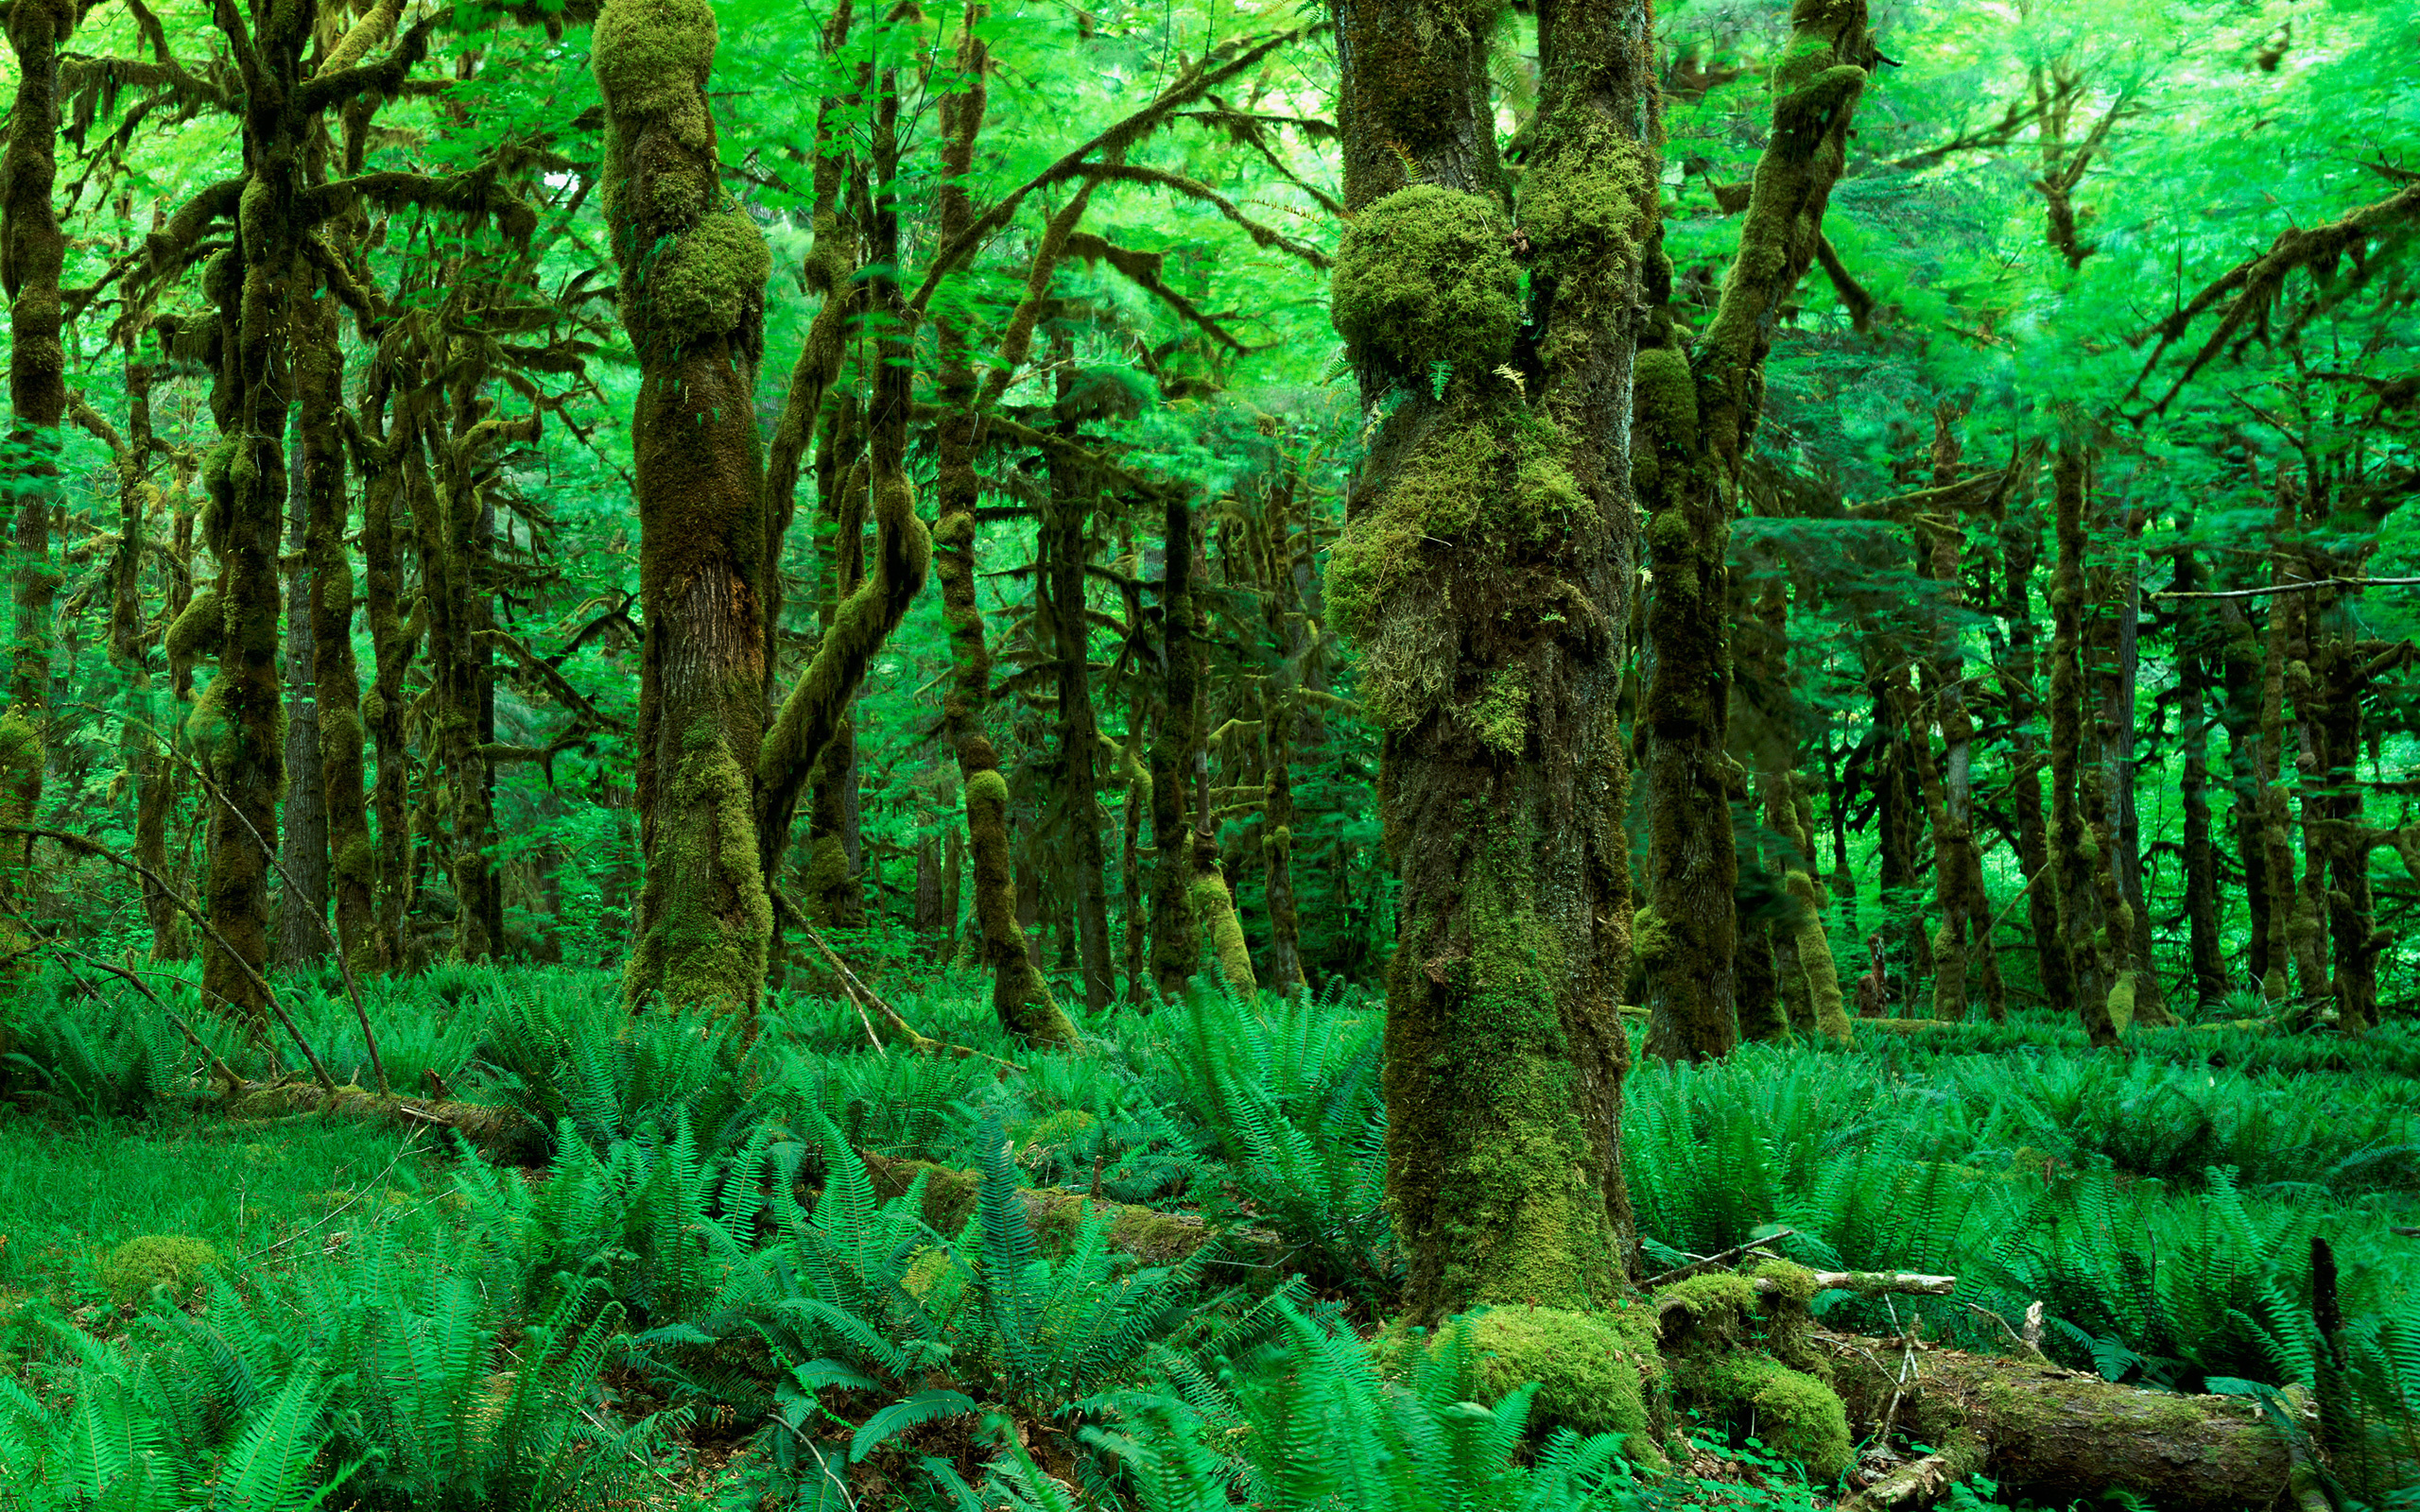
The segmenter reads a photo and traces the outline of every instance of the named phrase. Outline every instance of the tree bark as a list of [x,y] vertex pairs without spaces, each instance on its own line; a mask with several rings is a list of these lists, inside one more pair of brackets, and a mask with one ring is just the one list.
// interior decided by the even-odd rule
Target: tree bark
[[[1086,611],[1085,576],[1090,553],[1086,528],[1092,494],[1089,479],[1055,452],[1048,462],[1049,480],[1043,544],[1047,569],[1045,599],[1057,674],[1060,803],[1085,1003],[1095,1013],[1110,1005],[1115,986],[1111,954],[1098,765],[1099,739],[1089,665],[1091,636]],[[1062,421],[1061,434],[1074,436],[1074,421]],[[1060,386],[1063,402],[1070,380],[1063,374]]]
[[[984,966],[993,972],[994,1013],[1004,1028],[1030,1043],[1064,1044],[1075,1036],[1032,959],[1026,932],[1018,921],[1009,818],[1010,790],[985,723],[991,694],[992,661],[976,589],[977,508],[981,488],[975,467],[979,395],[967,334],[944,321],[941,421],[937,432],[939,516],[934,532],[935,561],[952,656],[952,671],[943,700],[943,737],[956,755],[963,784],[967,833],[974,865],[974,906]],[[961,44],[959,68],[969,87],[944,100],[943,167],[939,214],[944,242],[963,233],[974,218],[965,185],[984,112],[985,49],[969,35]],[[1080,190],[1050,221],[1033,265],[1025,301],[1037,302],[1086,198]],[[1021,366],[1025,352],[1007,352],[1009,369]]]
[[1149,765],[1152,843],[1151,969],[1155,989],[1164,1000],[1180,998],[1199,967],[1201,940],[1190,895],[1192,877],[1192,826],[1187,800],[1199,731],[1197,661],[1194,653],[1191,579],[1194,557],[1192,511],[1183,494],[1170,494],[1164,510],[1164,570],[1160,597],[1162,669],[1160,710]]
[[331,424],[314,426],[308,400],[315,397],[310,347],[326,301],[311,299],[307,285],[295,290],[292,370],[303,409],[290,439],[286,549],[294,563],[286,576],[284,669],[286,700],[278,882],[278,962],[290,970],[305,967],[326,956],[329,841],[325,791],[320,757],[319,680],[315,660],[315,555],[309,551],[312,510],[310,481],[315,462],[324,464],[325,456],[311,454],[333,440]]
[[[6,26],[18,75],[0,180],[0,290],[10,300],[9,374],[10,418],[8,440],[15,458],[7,471],[16,565],[12,584],[14,648],[0,725],[0,820],[28,826],[38,823],[51,733],[51,644],[58,576],[51,558],[53,519],[61,499],[58,457],[66,408],[60,282],[67,244],[53,202],[60,128],[59,50],[78,23],[78,8],[68,0],[31,0],[6,11]],[[33,841],[27,838],[0,849],[0,902],[18,902],[30,882]]]
[[[2226,988],[2209,785],[2208,753],[2210,720],[2207,711],[2209,670],[2214,657],[2208,631],[2208,610],[2192,600],[2181,600],[2173,627],[2178,678],[2178,713],[2183,758],[2180,786],[2183,824],[2181,847],[2191,979],[2197,1009],[2208,1010],[2223,1000]],[[2180,594],[2200,591],[2202,580],[2196,555],[2188,544],[2176,553],[2173,587]],[[2189,538],[2192,523],[2189,513],[2179,520],[2179,531]]]
[[2086,781],[2099,770],[2086,747],[2083,724],[2085,670],[2085,520],[2089,484],[2088,460],[2082,445],[2063,439],[2053,468],[2057,555],[2050,597],[2055,621],[2049,685],[2049,732],[2052,796],[2049,844],[2059,907],[2059,931],[2070,947],[2075,993],[2073,1005],[2094,1048],[2115,1044],[2124,1026],[2113,1017],[2113,1006],[2120,1006],[2118,953],[2102,881],[2111,875],[2088,815],[2099,809],[2100,783]]
[[[1385,725],[1380,803],[1387,843],[1402,877],[1400,938],[1387,978],[1388,1187],[1408,1271],[1405,1315],[1419,1324],[1494,1300],[1578,1306],[1619,1292],[1632,1240],[1618,1162],[1620,1083],[1628,1057],[1616,1008],[1630,959],[1625,758],[1615,719],[1635,551],[1629,419],[1642,257],[1655,212],[1655,102],[1644,10],[1586,0],[1541,10],[1541,92],[1518,210],[1530,255],[1532,346],[1516,342],[1516,277],[1488,97],[1484,26],[1443,0],[1335,0],[1347,203],[1361,216],[1339,253],[1334,316],[1358,370],[1365,407],[1384,415],[1348,499],[1345,534],[1331,555],[1328,604],[1337,625],[1364,646],[1364,699]],[[1466,289],[1487,314],[1464,327],[1439,328],[1424,297],[1394,309],[1385,289]]]
[[646,870],[625,989],[631,1004],[734,1014],[752,1023],[774,921],[758,853],[752,783],[765,733],[767,527],[752,389],[762,349],[762,299],[769,257],[747,211],[724,201],[707,81],[717,37],[714,14],[705,4],[608,0],[596,24],[591,56],[607,114],[604,206],[622,281],[622,311],[642,371],[631,432],[641,530],[641,592],[645,634],[638,721],[638,804]]
[[[2031,483],[2014,491],[2024,504],[2004,513],[1999,531],[2003,585],[1999,614],[2006,625],[2008,651],[2001,681],[2011,736],[2013,777],[2011,806],[2015,824],[2020,864],[2028,880],[2043,876],[2051,854],[2042,790],[2044,757],[2036,723],[2041,708],[2036,681],[2037,653],[2030,591],[2040,550],[2040,523]],[[2031,886],[2026,894],[2027,920],[2038,965],[2038,980],[2048,1001],[2055,1006],[2076,1001],[2068,944],[2058,923],[2059,886],[2053,882]]]

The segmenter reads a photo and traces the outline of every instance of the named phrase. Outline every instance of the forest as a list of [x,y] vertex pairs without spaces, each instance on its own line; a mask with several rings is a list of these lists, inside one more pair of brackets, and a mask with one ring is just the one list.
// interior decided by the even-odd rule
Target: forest
[[2420,1509],[2420,11],[2402,0],[0,0],[0,265],[9,404],[0,496],[0,1508],[8,1512],[1393,1512]]

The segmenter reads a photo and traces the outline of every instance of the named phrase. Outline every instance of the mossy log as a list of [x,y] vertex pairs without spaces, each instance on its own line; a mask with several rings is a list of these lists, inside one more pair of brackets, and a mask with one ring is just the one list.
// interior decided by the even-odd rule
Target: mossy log
[[[2266,1504],[2289,1486],[2289,1448],[2249,1401],[2233,1398],[2182,1395],[2113,1384],[2094,1375],[1918,1345],[1912,1351],[1913,1378],[1893,1419],[1913,1442],[1934,1446],[1996,1479],[2004,1493],[2047,1505],[2066,1505],[2121,1486],[2169,1512],[2208,1512]],[[1835,1383],[1857,1423],[1868,1430],[1893,1416],[1895,1376],[1911,1357],[1905,1342],[1818,1334],[1835,1355]],[[1905,1469],[1872,1484],[1861,1505],[1915,1505],[1927,1499],[1927,1486],[1889,1485],[1909,1478]],[[1925,1477],[1932,1496],[1946,1488],[1945,1478]]]
[[517,1165],[543,1164],[552,1153],[552,1140],[517,1109],[445,1099],[380,1096],[351,1084],[337,1087],[333,1094],[311,1083],[247,1083],[229,1091],[195,1095],[194,1106],[231,1118],[262,1121],[315,1116],[421,1130],[440,1145],[451,1147],[443,1135],[458,1134],[488,1160]]
[[[1274,1268],[1283,1255],[1277,1236],[1262,1230],[1221,1230],[1195,1215],[1090,1199],[1076,1193],[1022,1187],[1018,1194],[1038,1238],[1047,1249],[1060,1246],[1073,1236],[1088,1209],[1110,1218],[1110,1247],[1150,1264],[1173,1264],[1217,1240],[1233,1263]],[[926,1177],[922,1204],[925,1220],[939,1233],[958,1232],[976,1212],[980,1182],[979,1174],[929,1162],[860,1152],[876,1194],[887,1198],[906,1193],[919,1176]]]

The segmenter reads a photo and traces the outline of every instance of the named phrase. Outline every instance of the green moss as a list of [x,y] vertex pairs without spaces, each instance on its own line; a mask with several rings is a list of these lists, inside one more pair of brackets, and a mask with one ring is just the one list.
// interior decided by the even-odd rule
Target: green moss
[[1631,937],[1634,960],[1643,969],[1652,971],[1655,964],[1670,955],[1676,942],[1669,925],[1651,902],[1636,906],[1633,916]]
[[1425,376],[1432,364],[1444,363],[1465,371],[1494,368],[1510,352],[1518,321],[1518,275],[1510,246],[1510,229],[1494,200],[1425,183],[1399,190],[1366,206],[1341,240],[1331,284],[1331,318],[1357,360],[1377,364],[1404,376]]
[[1837,1391],[1824,1382],[1758,1353],[1735,1353],[1703,1367],[1685,1383],[1688,1394],[1710,1405],[1727,1405],[1736,1424],[1785,1458],[1797,1462],[1821,1478],[1829,1478],[1848,1468],[1853,1452],[1845,1405]]
[[2121,1036],[2126,1035],[2134,1021],[2136,1005],[2136,991],[2135,973],[2129,970],[2118,971],[2113,981],[2106,997],[2106,1010],[2113,1031]]
[[1633,368],[1634,409],[1638,423],[1672,449],[1685,451],[1694,445],[1700,419],[1696,382],[1685,352],[1669,348],[1653,348],[1637,352]]
[[646,885],[662,904],[648,913],[655,920],[631,963],[629,989],[634,999],[652,993],[667,1007],[750,1013],[764,976],[773,915],[757,863],[752,790],[747,776],[710,720],[700,719],[688,730],[681,759],[659,801],[657,838]]
[[1558,276],[1580,273],[1605,263],[1626,264],[1636,261],[1655,169],[1653,156],[1644,145],[1616,134],[1588,112],[1589,141],[1542,143],[1521,185],[1516,211],[1539,272]]
[[165,1286],[175,1293],[182,1293],[204,1267],[219,1264],[221,1257],[212,1245],[199,1238],[182,1235],[146,1235],[124,1242],[100,1262],[97,1276],[106,1293],[121,1304],[140,1300],[155,1286]]
[[1199,927],[1210,944],[1224,985],[1232,991],[1247,995],[1257,990],[1249,947],[1230,890],[1223,877],[1215,872],[1197,878],[1187,894]]
[[591,64],[606,107],[618,120],[641,116],[668,118],[678,126],[692,130],[705,128],[703,93],[717,41],[717,22],[710,0],[612,0],[602,8],[591,34]]
[[[1492,548],[1534,547],[1545,557],[1561,541],[1595,523],[1595,509],[1566,466],[1570,438],[1554,421],[1525,409],[1510,383],[1491,373],[1455,383],[1440,414],[1384,481],[1377,496],[1355,513],[1329,558],[1328,603],[1338,629],[1361,646],[1364,707],[1386,728],[1407,728],[1446,701],[1455,674],[1454,640],[1427,580],[1455,553],[1483,540]],[[1467,696],[1483,702],[1498,689],[1491,683]]]
[[1480,743],[1502,757],[1518,757],[1525,747],[1529,730],[1530,682],[1527,669],[1516,666],[1500,669],[1491,676],[1484,696],[1469,709],[1469,721]]
[[[1584,1435],[1608,1433],[1625,1435],[1625,1452],[1634,1459],[1659,1455],[1649,1433],[1648,1390],[1662,1381],[1662,1362],[1654,1344],[1651,1312],[1634,1307],[1599,1312],[1523,1306],[1494,1308],[1463,1319],[1471,1358],[1475,1399],[1492,1404],[1529,1382],[1540,1385],[1531,1404],[1530,1426],[1534,1432],[1565,1426]],[[1441,1333],[1430,1348],[1438,1349],[1451,1335]]]
[[642,265],[640,273],[631,283],[634,307],[625,313],[633,329],[645,328],[649,337],[675,346],[728,334],[739,325],[751,301],[760,300],[770,272],[769,249],[753,221],[744,210],[733,205],[707,215]]
[[1815,1273],[1806,1267],[1786,1261],[1770,1261],[1752,1268],[1749,1274],[1752,1279],[1769,1280],[1774,1284],[1775,1296],[1802,1307],[1808,1305],[1817,1294]]
[[1677,1302],[1699,1321],[1719,1320],[1726,1314],[1744,1314],[1755,1308],[1758,1295],[1751,1280],[1734,1272],[1715,1271],[1685,1278],[1659,1289],[1654,1295],[1658,1300]]
[[0,715],[0,776],[16,776],[39,769],[43,761],[44,746],[39,728],[34,722],[16,713],[10,712]]

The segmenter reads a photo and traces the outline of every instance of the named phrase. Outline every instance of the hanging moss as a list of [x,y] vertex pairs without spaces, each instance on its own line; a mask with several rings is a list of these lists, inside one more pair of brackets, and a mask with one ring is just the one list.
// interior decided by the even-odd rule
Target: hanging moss
[[1510,248],[1510,228],[1495,202],[1486,198],[1423,183],[1397,191],[1364,207],[1340,245],[1331,289],[1331,319],[1357,361],[1382,366],[1403,376],[1425,376],[1433,363],[1467,369],[1492,369],[1510,352],[1518,322],[1518,272]]

